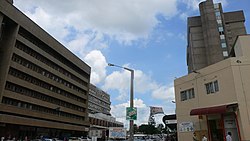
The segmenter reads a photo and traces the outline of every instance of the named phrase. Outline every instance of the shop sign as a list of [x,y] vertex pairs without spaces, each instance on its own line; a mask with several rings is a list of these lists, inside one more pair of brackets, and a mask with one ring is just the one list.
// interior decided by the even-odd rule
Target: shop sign
[[179,131],[182,132],[193,132],[194,130],[193,122],[181,122],[179,125]]

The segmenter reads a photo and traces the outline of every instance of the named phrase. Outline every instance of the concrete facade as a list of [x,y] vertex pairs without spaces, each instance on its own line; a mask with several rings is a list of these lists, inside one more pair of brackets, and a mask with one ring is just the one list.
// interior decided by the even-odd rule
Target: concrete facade
[[210,141],[214,141],[218,140],[221,141],[225,140],[226,132],[231,132],[234,141],[246,141],[250,140],[250,95],[249,97],[250,89],[250,35],[243,35],[238,37],[232,49],[235,57],[231,57],[182,77],[175,80],[175,92],[176,108],[178,135],[178,140],[183,141],[192,140],[193,133],[196,133],[198,139],[201,140],[202,135],[206,135]]
[[93,113],[91,114],[98,113],[102,113],[107,115],[111,115],[110,112],[111,108],[110,107],[111,104],[110,99],[110,95],[105,92],[99,88],[95,86],[92,84],[90,84],[89,95],[89,101],[88,105],[89,113]]
[[89,100],[88,105],[89,115],[90,127],[88,136],[91,137],[97,137],[98,139],[102,138],[104,141],[107,135],[108,134],[106,134],[110,126],[111,127],[122,127],[124,126],[122,122],[120,122],[116,121],[116,118],[112,117],[110,112],[111,108],[110,95],[92,84],[90,84],[89,91]]
[[243,11],[228,12],[224,12],[220,3],[214,4],[212,0],[208,0],[200,3],[199,6],[200,12],[200,16],[190,17],[188,19],[188,33],[187,58],[188,72],[192,74],[192,71],[198,70],[205,67],[223,60],[229,57],[229,53],[237,36],[246,34],[246,30],[244,24],[245,20],[244,16]]
[[81,135],[88,131],[89,126],[88,109],[88,94],[91,68],[72,53],[61,44],[12,5],[10,1],[0,0],[0,75],[0,132],[0,136],[4,136],[9,133],[16,137],[25,136],[34,137],[35,134],[42,133],[48,136],[56,136],[64,134],[70,134]]

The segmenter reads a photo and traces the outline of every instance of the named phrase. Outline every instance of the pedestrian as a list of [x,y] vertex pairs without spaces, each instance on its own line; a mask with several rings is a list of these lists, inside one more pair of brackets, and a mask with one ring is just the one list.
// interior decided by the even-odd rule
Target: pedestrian
[[3,135],[1,138],[1,141],[4,141],[5,137]]
[[195,131],[193,134],[193,141],[198,141]]
[[206,136],[204,134],[202,140],[203,141],[208,141]]
[[24,141],[28,141],[28,137],[26,135]]
[[231,132],[228,132],[227,136],[226,137],[226,141],[232,141],[232,139],[231,134],[232,136]]

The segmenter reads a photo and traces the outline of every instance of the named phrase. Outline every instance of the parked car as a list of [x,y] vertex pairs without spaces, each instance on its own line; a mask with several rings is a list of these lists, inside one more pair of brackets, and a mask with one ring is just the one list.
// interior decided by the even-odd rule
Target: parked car
[[69,137],[68,141],[81,141],[79,137]]
[[61,139],[57,138],[53,138],[53,141],[64,141]]
[[44,138],[43,141],[53,141],[53,139],[48,138]]
[[80,141],[91,141],[91,139],[87,137],[82,137],[81,136]]

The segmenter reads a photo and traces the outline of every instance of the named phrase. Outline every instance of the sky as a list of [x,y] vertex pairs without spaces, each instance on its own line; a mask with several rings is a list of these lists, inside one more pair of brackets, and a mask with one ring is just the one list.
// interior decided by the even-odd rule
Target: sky
[[[149,116],[149,106],[162,107],[165,114],[175,114],[174,93],[174,79],[187,74],[186,55],[187,37],[187,17],[199,15],[198,5],[202,0],[38,0],[14,0],[14,5],[21,11],[72,52],[91,67],[91,83],[95,85],[111,95],[111,113],[118,121],[123,122],[127,128],[129,123],[126,119],[125,107],[129,107],[130,83],[130,72],[123,69],[108,66],[108,62],[135,70],[134,89],[134,104],[137,109],[137,120],[134,122],[138,125],[147,124]],[[224,12],[243,10],[245,15],[246,20],[245,24],[248,32],[250,31],[250,0],[214,0],[214,2],[222,2]],[[160,125],[163,115],[161,114],[155,116],[156,123]]]

